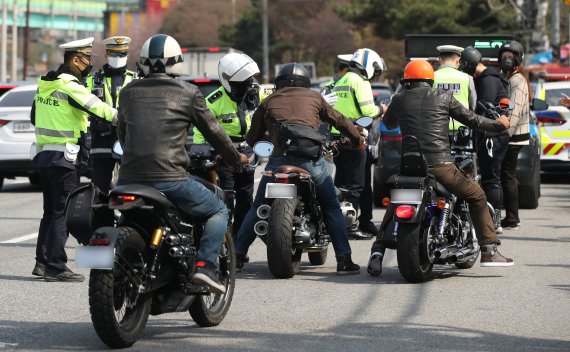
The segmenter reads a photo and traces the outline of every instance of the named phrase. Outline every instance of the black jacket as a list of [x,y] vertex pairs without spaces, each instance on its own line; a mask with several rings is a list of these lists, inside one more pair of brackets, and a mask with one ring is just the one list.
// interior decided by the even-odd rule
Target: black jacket
[[432,88],[428,83],[420,82],[414,82],[410,88],[406,88],[394,95],[383,119],[388,128],[396,128],[399,124],[403,136],[412,135],[419,139],[422,150],[427,162],[430,167],[452,162],[449,140],[449,116],[453,116],[458,121],[471,128],[489,131],[500,131],[506,129],[500,123],[476,114],[462,106],[453,96],[451,92]]
[[[475,77],[475,85],[477,93],[477,99],[483,103],[488,102],[492,103],[494,106],[498,106],[501,99],[508,98],[507,88],[509,83],[503,75],[492,68],[486,68],[483,72]],[[490,137],[508,133],[506,130],[499,132],[487,132],[485,136]],[[475,110],[475,112],[482,115],[484,114],[484,110],[478,106]]]
[[123,88],[120,93],[117,133],[124,152],[121,163],[120,179],[142,182],[157,182],[183,180],[189,177],[187,171],[190,160],[185,147],[189,125],[193,123],[202,133],[208,142],[221,154],[228,165],[238,165],[240,156],[228,137],[206,105],[204,98],[196,86],[182,80],[176,80],[164,74],[153,74],[146,78],[133,81]]

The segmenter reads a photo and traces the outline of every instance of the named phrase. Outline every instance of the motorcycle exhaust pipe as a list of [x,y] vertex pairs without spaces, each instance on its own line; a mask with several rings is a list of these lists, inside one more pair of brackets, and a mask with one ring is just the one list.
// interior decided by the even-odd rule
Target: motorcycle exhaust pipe
[[257,208],[257,215],[259,219],[264,220],[268,218],[270,214],[271,208],[271,206],[267,204],[263,204]]
[[175,234],[169,234],[171,235],[167,236],[165,240],[167,244],[172,246],[179,245],[181,242],[181,238],[179,235]]
[[255,224],[254,229],[255,234],[259,236],[264,236],[267,234],[268,230],[268,225],[267,221],[263,220],[260,220]]
[[465,248],[467,249],[463,249],[456,252],[448,258],[448,262],[449,264],[458,263],[464,262],[468,260],[473,256],[477,254],[479,250],[478,248]]
[[458,251],[458,248],[455,246],[446,246],[448,247],[439,248],[434,252],[434,256],[439,259],[445,259],[447,258]]
[[169,255],[173,257],[179,258],[184,256],[186,252],[183,247],[175,246],[176,247],[171,247],[169,250]]

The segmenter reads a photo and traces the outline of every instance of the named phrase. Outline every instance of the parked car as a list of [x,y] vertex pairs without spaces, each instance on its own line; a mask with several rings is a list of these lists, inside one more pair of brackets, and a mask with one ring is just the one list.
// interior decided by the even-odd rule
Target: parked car
[[[517,174],[519,182],[519,207],[523,209],[533,209],[538,207],[538,200],[540,196],[541,142],[541,136],[536,115],[532,112],[530,122],[530,141],[529,145],[523,147],[519,153],[517,167]],[[399,173],[402,135],[399,127],[392,130],[388,129],[382,121],[376,126],[379,137],[377,148],[378,158],[374,166],[373,187],[373,199],[375,205],[380,206],[383,198],[390,195],[390,192],[393,187],[393,176]]]
[[30,150],[32,142],[35,140],[35,129],[30,120],[30,116],[31,108],[37,88],[36,84],[31,84],[12,88],[0,97],[0,190],[5,178],[13,178],[17,176],[27,176],[33,185],[41,184],[38,170],[32,166],[30,158]]
[[546,101],[549,106],[548,110],[540,111],[535,112],[539,123],[542,140],[541,151],[541,169],[546,172],[551,171],[570,171],[570,123],[567,122],[570,118],[570,109],[560,105],[560,98],[570,95],[570,81],[561,81],[559,82],[541,82],[536,85],[535,92],[535,97]]

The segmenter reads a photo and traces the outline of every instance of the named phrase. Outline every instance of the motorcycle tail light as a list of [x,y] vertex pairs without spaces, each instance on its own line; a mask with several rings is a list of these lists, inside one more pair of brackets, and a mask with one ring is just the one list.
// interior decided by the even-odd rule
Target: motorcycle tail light
[[384,207],[388,207],[391,203],[391,199],[388,197],[386,197],[382,199],[382,202],[381,202]]
[[106,246],[110,244],[110,240],[107,238],[94,238],[90,240],[90,245],[93,246]]
[[276,183],[287,184],[289,183],[289,174],[279,173],[277,174],[275,174],[275,181]]
[[135,200],[136,200],[136,196],[132,195],[118,195],[120,196],[116,197],[124,202],[131,202]]
[[401,205],[396,208],[396,217],[397,217],[404,220],[408,220],[412,218],[414,216],[415,212],[415,208],[414,206],[406,205]]

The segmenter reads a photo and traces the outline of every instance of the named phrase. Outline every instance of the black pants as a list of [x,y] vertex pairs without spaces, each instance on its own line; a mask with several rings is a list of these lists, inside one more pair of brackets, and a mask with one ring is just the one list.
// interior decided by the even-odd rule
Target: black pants
[[485,192],[487,199],[495,210],[501,209],[503,202],[503,192],[501,182],[501,175],[502,165],[508,150],[509,142],[509,134],[503,134],[495,137],[486,137],[483,135],[478,136],[477,154],[479,161],[479,166],[481,174],[481,179],[482,187]]
[[505,221],[511,223],[516,223],[518,219],[518,201],[519,203],[517,168],[518,155],[523,145],[509,145],[506,155],[503,162],[501,177],[504,199]]
[[371,170],[373,163],[374,159],[371,153],[368,150],[366,153],[366,161],[364,171],[364,187],[359,199],[360,210],[359,223],[364,224],[372,221],[373,215],[373,193],[371,183],[372,182],[371,175]]
[[218,166],[217,171],[220,181],[220,188],[225,191],[226,205],[230,213],[230,222],[233,219],[232,229],[234,234],[237,234],[245,216],[249,210],[253,202],[254,176],[254,171],[252,170],[246,172],[240,173],[230,171],[226,166]]
[[115,166],[117,162],[117,160],[111,157],[107,158],[91,158],[93,170],[92,180],[96,187],[100,189],[103,194],[107,195],[110,191],[113,172]]
[[357,210],[359,206],[359,200],[363,191],[365,183],[365,174],[366,154],[366,150],[349,149],[340,147],[339,154],[333,159],[336,166],[335,186],[340,189],[345,189],[344,200],[352,203]]
[[77,170],[61,167],[43,167],[39,169],[41,178],[43,198],[43,207],[44,211],[42,219],[40,223],[36,248],[36,260],[45,264],[52,269],[56,271],[63,271],[67,262],[67,256],[65,250],[65,245],[68,237],[65,220],[65,204],[68,194],[79,185],[79,176]]

